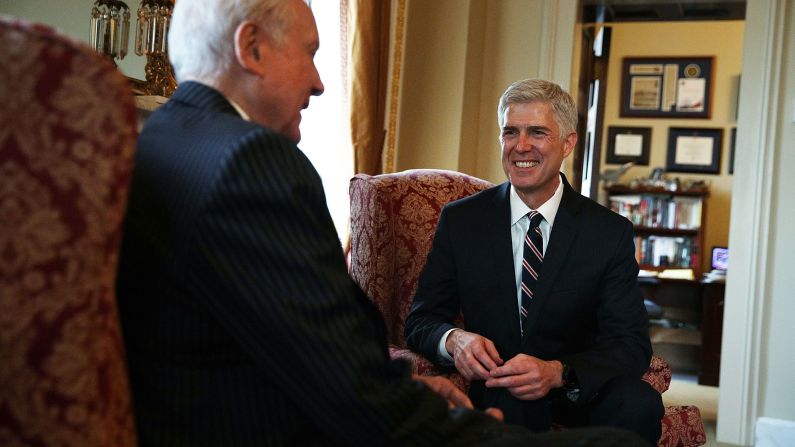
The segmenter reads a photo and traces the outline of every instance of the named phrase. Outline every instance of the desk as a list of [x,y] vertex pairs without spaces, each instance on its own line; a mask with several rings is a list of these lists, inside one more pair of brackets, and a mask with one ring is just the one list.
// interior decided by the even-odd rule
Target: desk
[[702,304],[703,314],[701,331],[702,335],[702,353],[701,370],[699,376],[699,384],[715,386],[719,385],[723,315],[725,300],[725,282],[702,282]]
[[650,335],[655,353],[666,359],[675,373],[698,374],[699,384],[717,386],[720,366],[720,356],[725,283],[721,282],[706,282],[690,280],[653,278],[641,277],[638,282],[644,297],[663,307],[662,317],[650,320]]

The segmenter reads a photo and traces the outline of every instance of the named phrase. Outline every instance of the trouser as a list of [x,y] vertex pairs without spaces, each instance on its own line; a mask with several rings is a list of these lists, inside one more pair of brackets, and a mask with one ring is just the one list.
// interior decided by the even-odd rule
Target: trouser
[[556,397],[551,399],[552,420],[567,427],[596,426],[616,427],[626,429],[639,435],[652,445],[656,445],[661,435],[662,426],[661,422],[664,412],[661,394],[644,381],[635,378],[623,377],[617,377],[606,383],[595,399],[586,403],[573,403],[561,393]]

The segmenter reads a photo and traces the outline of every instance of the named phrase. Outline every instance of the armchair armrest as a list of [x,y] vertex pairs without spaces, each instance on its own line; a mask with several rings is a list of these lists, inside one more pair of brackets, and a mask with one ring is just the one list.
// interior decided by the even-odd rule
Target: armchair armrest
[[662,394],[668,389],[671,381],[671,370],[667,362],[663,358],[656,356],[652,356],[649,368],[642,378],[644,380],[650,384],[655,390]]
[[466,393],[468,390],[469,383],[464,377],[457,373],[443,373],[430,361],[424,357],[405,348],[401,348],[394,345],[389,345],[389,352],[390,358],[404,360],[410,364],[412,373],[420,375],[435,376],[440,375],[448,378],[460,389]]
[[[463,391],[467,393],[469,384],[467,380],[457,373],[443,373],[430,361],[424,357],[405,348],[401,348],[390,344],[389,349],[390,358],[395,359],[401,359],[409,363],[414,374],[425,375],[442,375],[447,377]],[[649,368],[642,378],[661,394],[666,391],[669,387],[671,379],[671,371],[669,366],[663,358],[654,355],[651,360]]]

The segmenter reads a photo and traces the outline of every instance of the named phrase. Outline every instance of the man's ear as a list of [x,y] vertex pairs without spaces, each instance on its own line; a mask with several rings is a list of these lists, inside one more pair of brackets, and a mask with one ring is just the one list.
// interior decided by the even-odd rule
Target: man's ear
[[256,74],[262,74],[263,70],[262,57],[260,45],[264,36],[259,28],[254,22],[246,20],[237,27],[234,37],[234,42],[235,58],[237,62],[244,70],[252,72]]
[[578,138],[576,132],[572,132],[564,138],[563,142],[564,148],[564,158],[570,155],[574,148],[576,144]]

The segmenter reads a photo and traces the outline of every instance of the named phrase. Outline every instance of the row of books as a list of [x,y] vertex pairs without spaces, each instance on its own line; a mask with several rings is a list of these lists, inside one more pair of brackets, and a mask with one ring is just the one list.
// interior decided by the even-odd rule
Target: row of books
[[678,229],[699,229],[701,224],[702,199],[699,197],[679,196],[674,197],[648,194],[612,195],[609,200],[609,206],[615,212],[629,219],[634,225],[644,227]]
[[693,238],[685,237],[655,236],[639,236],[635,237],[636,259],[639,265],[658,267],[687,268],[698,264],[697,252]]

